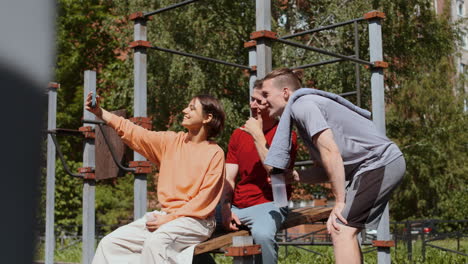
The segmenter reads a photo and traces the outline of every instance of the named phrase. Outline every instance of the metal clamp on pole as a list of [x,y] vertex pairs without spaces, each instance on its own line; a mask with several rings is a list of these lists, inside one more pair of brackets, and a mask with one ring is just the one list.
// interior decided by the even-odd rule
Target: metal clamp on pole
[[375,68],[381,68],[383,69],[388,68],[389,64],[387,62],[381,61],[376,61],[372,62],[372,67]]
[[278,33],[267,30],[259,30],[261,31],[256,31],[251,33],[250,35],[250,39],[252,40],[261,39],[259,38],[277,39],[277,34]]
[[95,139],[95,132],[93,127],[89,126],[82,126],[84,127],[80,127],[78,130],[83,133],[84,137],[84,138],[91,139]]
[[372,12],[367,12],[369,13],[364,14],[363,18],[367,20],[376,19],[385,19],[386,16],[384,12],[378,11],[370,11]]
[[147,174],[152,172],[152,165],[150,161],[130,161],[129,165],[130,166],[128,167],[135,168],[135,174]]
[[248,256],[254,255],[261,254],[261,245],[249,245],[249,246],[229,247],[227,249],[227,253],[226,251],[225,256],[239,257]]
[[84,179],[87,180],[95,180],[95,171],[94,167],[80,167],[82,168],[78,168],[78,172],[82,174]]
[[130,47],[133,48],[151,48],[152,46],[150,42],[149,41],[141,40],[138,40],[130,42]]
[[372,246],[375,247],[383,247],[387,248],[391,247],[395,247],[395,241],[393,240],[373,240],[372,242]]

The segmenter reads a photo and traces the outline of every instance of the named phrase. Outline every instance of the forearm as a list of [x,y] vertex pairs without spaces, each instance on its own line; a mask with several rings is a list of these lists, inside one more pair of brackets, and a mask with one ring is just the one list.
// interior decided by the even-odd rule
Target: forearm
[[328,176],[332,186],[332,191],[337,202],[345,202],[345,187],[344,189],[345,181],[345,176],[343,162],[340,153],[333,152],[321,155],[324,168]]
[[234,181],[233,181],[226,179],[225,179],[221,201],[221,204],[224,206],[226,204],[230,206],[232,204],[234,189]]
[[261,162],[266,170],[268,171],[272,169],[272,167],[264,164],[264,162],[268,153],[267,142],[265,136],[262,134],[257,134],[252,136],[254,141],[254,144],[255,146]]
[[229,208],[232,203],[233,199],[233,195],[235,186],[235,180],[237,176],[238,172],[238,165],[236,164],[230,163],[226,163],[226,176],[224,180],[223,192],[222,194],[221,203],[223,206],[227,204]]
[[110,121],[114,115],[114,114],[111,113],[106,110],[101,108],[101,114],[99,117],[98,115],[96,116],[102,120],[107,123],[110,122]]

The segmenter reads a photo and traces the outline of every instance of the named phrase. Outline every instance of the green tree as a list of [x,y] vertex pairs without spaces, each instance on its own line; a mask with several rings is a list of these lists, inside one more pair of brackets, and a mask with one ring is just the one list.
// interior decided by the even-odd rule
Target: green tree
[[[385,73],[388,113],[387,118],[388,136],[397,142],[404,152],[407,162],[408,172],[392,203],[392,214],[397,220],[413,217],[459,218],[466,214],[463,199],[466,195],[466,131],[466,115],[462,113],[461,103],[453,89],[456,79],[450,58],[454,55],[457,32],[445,16],[437,17],[431,8],[431,0],[414,0],[378,1],[296,0],[292,1],[273,1],[273,28],[280,36],[359,17],[375,8],[384,12],[387,16],[383,23],[384,60],[391,64]],[[171,0],[149,1],[82,1],[60,0],[57,28],[57,48],[56,81],[60,83],[57,127],[74,128],[81,126],[83,87],[83,71],[91,69],[97,70],[99,92],[105,99],[103,104],[106,109],[125,109],[132,113],[133,85],[133,51],[128,47],[133,38],[133,23],[127,17],[135,11],[151,11],[178,2]],[[181,110],[194,94],[209,93],[221,98],[227,113],[226,131],[216,140],[225,148],[232,131],[243,123],[248,115],[248,73],[238,69],[148,49],[148,115],[153,118],[153,127],[157,130],[183,130],[179,124]],[[201,1],[154,16],[148,23],[148,39],[152,45],[211,57],[244,65],[248,64],[247,52],[242,45],[255,29],[255,1],[238,1],[220,0],[216,1]],[[104,225],[115,225],[132,219],[132,176],[122,179],[97,183],[97,223]],[[356,90],[355,63],[341,62],[305,70],[304,86],[312,86],[337,93]],[[57,225],[81,224],[81,182],[71,178],[58,169],[56,195],[60,201],[56,208]],[[354,55],[353,24],[343,27],[297,38],[292,40],[347,55]],[[285,66],[292,67],[330,59],[330,57],[275,43],[273,47],[273,68]],[[66,138],[59,140],[72,168],[79,167],[82,159],[82,145],[79,139]],[[361,75],[362,107],[370,109],[369,71],[359,64]],[[367,23],[359,23],[359,57],[368,61]],[[309,188],[312,193],[323,189]],[[149,190],[154,192],[154,186],[149,184]],[[353,103],[357,97],[348,97]]]

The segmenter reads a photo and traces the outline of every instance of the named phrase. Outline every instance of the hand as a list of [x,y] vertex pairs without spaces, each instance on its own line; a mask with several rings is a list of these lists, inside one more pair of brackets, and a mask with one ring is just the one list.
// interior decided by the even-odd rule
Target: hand
[[96,104],[94,108],[92,106],[92,96],[93,92],[90,92],[87,96],[85,104],[86,108],[86,110],[94,114],[98,117],[101,118],[102,116],[102,110],[100,106],[101,97],[100,96],[96,96]]
[[244,125],[245,126],[240,128],[240,129],[250,134],[254,139],[258,136],[263,136],[263,122],[260,111],[259,109],[258,112],[255,118],[254,117],[250,117],[246,122]]
[[223,205],[222,210],[222,214],[223,226],[226,231],[237,231],[239,230],[238,226],[242,225],[237,215],[230,210],[230,204],[225,204],[227,205]]
[[285,172],[284,176],[285,178],[285,182],[288,184],[290,184],[294,182],[298,182],[300,181],[300,177],[297,171],[293,169],[294,170],[286,169]]
[[337,218],[342,222],[345,224],[348,224],[347,220],[343,217],[341,212],[342,212],[345,206],[345,202],[340,202],[336,203],[328,219],[327,224],[327,230],[330,235],[333,232],[338,232],[340,231],[340,227],[338,223],[336,221]]
[[153,213],[152,217],[153,216],[155,220],[151,220],[146,222],[146,227],[148,230],[148,231],[152,232],[154,231],[164,224],[170,221],[168,217],[168,215],[162,215]]

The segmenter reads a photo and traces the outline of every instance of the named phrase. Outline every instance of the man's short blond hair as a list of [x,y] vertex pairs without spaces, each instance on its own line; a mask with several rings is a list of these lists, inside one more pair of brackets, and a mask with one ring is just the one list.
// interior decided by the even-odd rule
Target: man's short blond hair
[[300,88],[301,88],[302,84],[303,71],[301,70],[294,70],[287,68],[280,68],[274,70],[266,75],[262,80],[262,82],[269,80],[274,80],[274,82],[275,86],[280,88],[284,87],[288,87],[294,91]]

